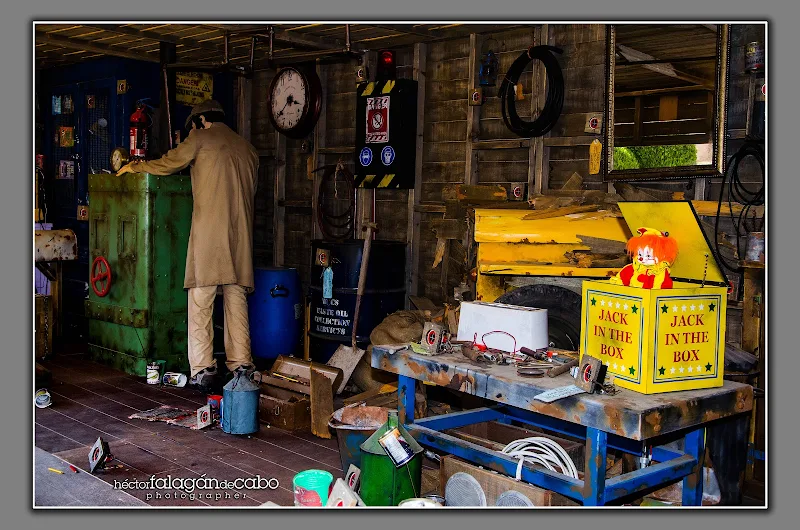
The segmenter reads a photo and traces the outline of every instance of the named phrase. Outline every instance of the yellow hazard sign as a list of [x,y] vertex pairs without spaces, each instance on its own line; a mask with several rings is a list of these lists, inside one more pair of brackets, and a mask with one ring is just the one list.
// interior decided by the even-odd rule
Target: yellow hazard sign
[[178,72],[176,75],[176,100],[187,105],[195,105],[212,98],[213,90],[213,77],[211,74],[199,72]]

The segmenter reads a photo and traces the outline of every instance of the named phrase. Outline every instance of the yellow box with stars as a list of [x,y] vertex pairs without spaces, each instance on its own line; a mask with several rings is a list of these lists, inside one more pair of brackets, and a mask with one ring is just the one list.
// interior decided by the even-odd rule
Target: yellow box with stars
[[633,234],[640,227],[649,227],[669,232],[678,242],[679,254],[670,270],[673,281],[673,289],[646,289],[613,284],[604,280],[585,280],[582,288],[581,355],[588,354],[601,360],[617,386],[646,394],[719,387],[723,385],[725,336],[728,282],[701,228],[690,202],[644,203],[644,201],[618,204]]

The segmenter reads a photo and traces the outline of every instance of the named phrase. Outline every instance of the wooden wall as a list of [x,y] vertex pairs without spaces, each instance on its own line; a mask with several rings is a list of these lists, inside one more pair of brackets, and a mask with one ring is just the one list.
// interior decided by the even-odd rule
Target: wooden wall
[[[413,271],[419,294],[438,302],[450,296],[467,272],[465,241],[452,239],[447,243],[441,264],[433,268],[438,243],[433,229],[442,217],[463,218],[464,212],[443,198],[443,188],[461,183],[528,183],[529,193],[560,188],[573,173],[581,174],[585,189],[609,190],[601,175],[588,175],[589,143],[600,136],[583,132],[587,113],[602,113],[604,106],[605,24],[571,24],[534,26],[425,44],[422,74],[425,94],[422,129],[421,172],[416,196],[407,190],[358,190],[359,214],[369,219],[375,196],[375,219],[380,229],[377,238],[417,243],[418,265]],[[308,168],[335,163],[341,157],[352,170],[355,135],[355,60],[317,65],[325,92],[323,113],[311,152],[301,152],[301,142],[278,138],[267,120],[266,95],[272,73],[259,72],[252,81],[252,142],[263,154],[256,217],[256,265],[282,264],[297,267],[304,282],[309,281],[310,239],[321,236],[312,219],[314,181],[308,176]],[[503,124],[497,94],[502,77],[514,60],[532,44],[548,43],[565,50],[559,58],[565,81],[565,101],[560,121],[543,139],[518,139]],[[750,82],[743,72],[745,43],[763,39],[763,27],[733,25],[728,130],[744,131]],[[501,75],[497,87],[484,88],[486,102],[477,108],[468,105],[469,88],[476,85],[481,53],[490,47],[499,55]],[[526,100],[518,102],[521,116],[529,116],[543,106],[542,77],[533,73],[530,65],[521,80]],[[414,76],[414,47],[397,50],[398,78]],[[708,179],[697,198],[716,200],[719,195],[719,179]],[[674,191],[687,191],[695,186],[694,180],[647,184]],[[759,177],[752,167],[744,170],[743,180],[754,181]],[[739,148],[741,139],[729,141],[729,155]]]

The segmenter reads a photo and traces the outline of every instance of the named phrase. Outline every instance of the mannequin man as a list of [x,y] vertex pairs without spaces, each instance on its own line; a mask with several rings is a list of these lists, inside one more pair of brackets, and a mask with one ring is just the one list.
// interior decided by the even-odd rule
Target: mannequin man
[[226,365],[230,371],[253,371],[246,295],[254,290],[252,242],[254,206],[259,160],[256,148],[223,123],[224,112],[220,104],[212,99],[195,106],[185,124],[190,131],[186,139],[158,160],[134,161],[121,168],[117,174],[140,172],[158,175],[172,175],[191,165],[193,209],[186,264],[184,288],[188,290],[188,356],[191,369],[191,383],[205,392],[211,392],[220,385],[213,353],[213,306],[219,285],[223,289]]

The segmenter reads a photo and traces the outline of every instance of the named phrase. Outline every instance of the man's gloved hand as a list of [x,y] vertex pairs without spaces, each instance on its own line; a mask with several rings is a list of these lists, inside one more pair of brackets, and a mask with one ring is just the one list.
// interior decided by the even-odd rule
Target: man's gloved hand
[[127,164],[120,168],[116,175],[116,176],[120,176],[126,173],[132,173],[136,172],[136,171],[133,166],[136,162],[132,162]]

